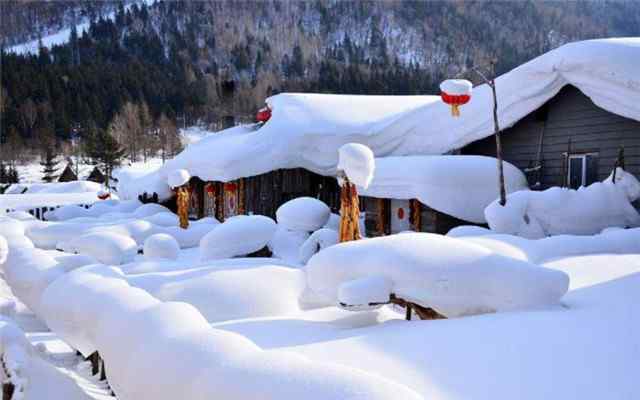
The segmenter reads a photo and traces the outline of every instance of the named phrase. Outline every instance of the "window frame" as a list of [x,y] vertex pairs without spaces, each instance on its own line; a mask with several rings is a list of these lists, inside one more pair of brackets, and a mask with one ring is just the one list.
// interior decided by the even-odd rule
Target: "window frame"
[[567,186],[571,189],[571,159],[581,159],[582,174],[581,175],[581,182],[578,188],[582,187],[586,187],[587,177],[587,172],[588,160],[587,162],[589,156],[596,158],[600,157],[598,152],[583,152],[577,153],[565,153],[567,161],[566,160],[567,166],[566,176]]

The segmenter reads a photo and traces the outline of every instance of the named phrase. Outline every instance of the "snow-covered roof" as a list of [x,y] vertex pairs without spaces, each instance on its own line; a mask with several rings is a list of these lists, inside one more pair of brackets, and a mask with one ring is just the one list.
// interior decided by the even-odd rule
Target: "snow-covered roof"
[[[490,88],[484,84],[474,89],[470,102],[461,108],[461,117],[452,119],[448,106],[439,100],[439,96],[368,96],[301,94],[285,93],[266,99],[272,110],[272,118],[258,129],[256,125],[236,127],[206,137],[188,147],[156,172],[121,186],[122,195],[132,196],[142,192],[157,192],[162,198],[170,195],[167,179],[168,172],[185,168],[192,175],[208,180],[227,181],[268,172],[276,169],[301,167],[323,175],[334,175],[339,147],[348,142],[363,143],[372,149],[376,157],[442,154],[493,134],[492,105]],[[497,78],[496,87],[498,97],[500,126],[504,129],[511,126],[553,97],[566,85],[576,86],[598,106],[613,113],[640,121],[640,78],[637,73],[640,62],[640,38],[617,38],[584,41],[567,44],[532,60]]]

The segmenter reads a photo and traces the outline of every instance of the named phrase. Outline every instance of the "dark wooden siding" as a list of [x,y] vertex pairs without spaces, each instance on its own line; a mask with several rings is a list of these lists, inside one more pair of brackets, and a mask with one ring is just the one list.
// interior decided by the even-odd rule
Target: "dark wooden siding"
[[298,197],[308,196],[320,199],[328,205],[334,212],[338,212],[340,207],[339,198],[340,189],[335,178],[322,176],[304,169],[292,169],[278,170],[256,176],[245,178],[244,183],[246,212],[274,217],[278,207],[285,202]]
[[[640,177],[640,122],[628,119],[608,112],[598,107],[586,96],[575,87],[567,86],[545,105],[502,133],[504,159],[523,170],[536,164],[537,160],[540,136],[543,128],[541,189],[564,185],[566,171],[564,154],[569,148],[573,153],[598,152],[598,179],[603,180],[611,173],[620,147],[624,145],[626,169],[635,175]],[[471,144],[463,149],[463,154],[478,154],[495,156],[495,140],[493,136]]]

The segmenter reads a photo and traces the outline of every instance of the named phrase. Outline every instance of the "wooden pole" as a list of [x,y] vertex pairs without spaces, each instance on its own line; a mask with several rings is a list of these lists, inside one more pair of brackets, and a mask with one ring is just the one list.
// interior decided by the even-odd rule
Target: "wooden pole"
[[340,197],[341,203],[339,236],[340,242],[343,242],[362,239],[359,227],[359,201],[356,186],[352,183],[351,183],[346,175],[343,175],[343,183],[341,187],[341,193]]
[[499,177],[500,205],[505,207],[506,203],[506,193],[504,177],[503,162],[501,141],[499,124],[498,119],[498,108],[496,90],[495,83],[495,79],[492,79],[489,84],[492,90],[493,100],[493,111],[494,131],[496,142],[496,151],[498,167]]
[[15,386],[10,382],[6,383],[2,383],[2,390],[3,394],[2,399],[5,400],[11,400],[13,396],[15,390]]

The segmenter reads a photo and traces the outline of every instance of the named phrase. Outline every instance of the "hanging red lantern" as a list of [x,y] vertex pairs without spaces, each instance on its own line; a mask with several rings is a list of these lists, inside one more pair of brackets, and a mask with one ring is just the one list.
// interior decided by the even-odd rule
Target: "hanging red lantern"
[[205,189],[208,195],[210,196],[214,196],[216,192],[214,184],[210,183],[208,183],[205,187]]
[[443,102],[451,106],[451,112],[452,116],[456,117],[460,116],[459,106],[466,104],[470,101],[472,89],[472,84],[468,80],[456,79],[449,79],[442,82],[440,86],[441,92],[441,98]]
[[260,123],[264,123],[268,121],[271,117],[272,113],[271,114],[271,110],[268,106],[259,110],[256,115],[256,121]]
[[110,198],[111,196],[112,195],[108,192],[104,191],[99,191],[97,195],[98,199],[102,200],[106,200]]

